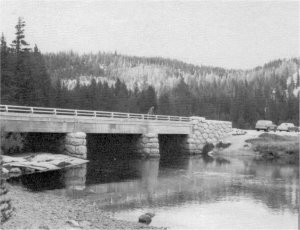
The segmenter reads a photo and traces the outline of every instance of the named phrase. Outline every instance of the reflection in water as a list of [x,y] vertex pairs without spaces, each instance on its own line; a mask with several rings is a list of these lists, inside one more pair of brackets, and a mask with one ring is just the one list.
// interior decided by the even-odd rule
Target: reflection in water
[[158,179],[159,163],[159,159],[151,159],[149,160],[141,160],[139,166],[139,170],[141,173],[141,179],[143,186],[149,195],[150,196],[156,191]]
[[[111,180],[107,177],[103,183],[99,182],[98,175],[87,174],[86,191],[92,193],[88,196],[96,201],[103,207],[110,210],[116,210],[139,207],[148,205],[157,206],[183,203],[195,200],[198,202],[211,202],[226,199],[230,197],[236,199],[242,196],[253,199],[256,202],[262,202],[274,211],[281,211],[287,209],[294,213],[297,213],[298,195],[298,168],[291,166],[283,166],[249,161],[218,159],[213,161],[205,162],[201,157],[190,157],[188,158],[183,158],[168,167],[159,163],[159,159],[141,160],[131,160],[117,163],[116,168],[110,168]],[[67,188],[80,189],[85,188],[85,174],[86,166],[65,171],[65,184]],[[113,178],[121,178],[117,175],[124,173],[125,169],[132,173],[127,178],[115,182]],[[97,166],[103,170],[98,173],[107,172],[105,165]]]
[[66,188],[69,189],[78,190],[82,190],[86,188],[86,176],[87,168],[86,164],[82,164],[74,167],[65,169],[64,172],[64,183]]
[[54,189],[64,188],[63,173],[62,171],[50,171],[46,172],[38,173],[25,175],[18,177],[13,177],[8,180],[9,183],[16,184],[20,183],[21,184],[27,189],[31,191],[42,191]]
[[[266,228],[296,228],[298,211],[299,195],[299,167],[288,165],[277,165],[273,163],[258,162],[247,159],[225,159],[219,158],[208,161],[198,156],[192,157],[175,157],[145,160],[137,159],[117,160],[108,162],[104,157],[86,164],[65,170],[63,174],[57,176],[59,180],[49,176],[49,179],[60,182],[58,187],[50,192],[75,198],[80,197],[90,200],[110,213],[116,218],[135,221],[140,214],[151,211],[157,213],[151,224],[158,226],[168,226],[175,229],[189,228],[197,228],[203,225],[205,229],[224,228],[235,228],[237,223],[241,225],[240,228],[257,228],[262,226]],[[25,186],[35,189],[27,178],[23,182]],[[169,218],[170,212],[176,219]],[[279,224],[289,222],[285,226]],[[221,221],[223,225],[218,225]]]

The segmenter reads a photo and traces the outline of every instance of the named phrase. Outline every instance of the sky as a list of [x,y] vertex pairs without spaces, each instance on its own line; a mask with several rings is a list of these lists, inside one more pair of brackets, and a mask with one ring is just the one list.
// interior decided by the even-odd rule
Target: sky
[[156,56],[178,59],[192,64],[216,66],[227,68],[244,69],[252,68],[278,58],[284,58],[299,57],[300,25],[300,1],[170,1],[141,1],[112,1],[78,0],[69,1],[61,0],[0,0],[0,31],[4,33],[8,43],[14,39],[15,27],[18,17],[23,17],[26,22],[25,32],[26,40],[33,47],[35,43],[42,52],[56,52],[73,50],[80,53],[112,52],[116,51],[121,54],[151,57]]

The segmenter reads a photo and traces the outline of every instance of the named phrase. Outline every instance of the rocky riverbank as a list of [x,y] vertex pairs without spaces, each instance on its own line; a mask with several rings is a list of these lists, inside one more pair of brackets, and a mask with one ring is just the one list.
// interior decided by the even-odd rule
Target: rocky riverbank
[[144,224],[122,221],[113,219],[107,216],[104,211],[98,208],[91,201],[80,199],[70,199],[58,196],[48,193],[34,193],[26,190],[19,186],[8,185],[9,195],[12,199],[12,202],[15,210],[11,218],[5,223],[3,225],[1,229],[158,229]]
[[224,139],[224,141],[232,144],[229,147],[224,149],[215,149],[214,154],[226,156],[238,157],[243,156],[247,156],[255,158],[257,160],[282,160],[282,163],[299,163],[299,133],[277,132],[272,132],[268,133],[260,132],[253,130],[247,130],[241,135],[233,135],[228,137]]

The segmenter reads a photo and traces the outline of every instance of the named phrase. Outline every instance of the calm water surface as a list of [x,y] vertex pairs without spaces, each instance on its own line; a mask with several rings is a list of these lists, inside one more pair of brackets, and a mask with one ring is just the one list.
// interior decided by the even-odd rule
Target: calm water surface
[[[163,156],[159,159],[144,160],[97,157],[97,153],[90,158],[91,162],[86,165],[64,171],[58,175],[44,176],[42,180],[29,177],[22,179],[24,186],[32,190],[76,198],[82,198],[90,200],[103,209],[113,218],[132,221],[137,221],[139,216],[147,212],[155,212],[151,225],[167,227],[171,229],[298,229],[299,177],[299,166],[286,165],[282,166],[275,163],[257,162],[250,159],[232,159],[228,158],[206,159],[198,157]],[[35,181],[45,181],[45,177],[50,180],[43,185]]]

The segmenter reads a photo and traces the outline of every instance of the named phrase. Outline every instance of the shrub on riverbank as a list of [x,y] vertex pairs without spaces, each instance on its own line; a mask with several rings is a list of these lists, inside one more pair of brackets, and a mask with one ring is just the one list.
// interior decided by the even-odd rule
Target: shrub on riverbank
[[279,159],[285,163],[299,163],[299,137],[293,136],[282,136],[274,134],[263,133],[257,138],[246,140],[246,142],[251,143],[254,151],[258,151],[259,153],[258,159]]
[[3,153],[4,154],[9,155],[7,154],[19,153],[21,152],[24,146],[24,144],[26,136],[25,134],[8,132],[3,131],[3,129],[1,129],[0,134],[1,135],[0,137],[1,149]]

